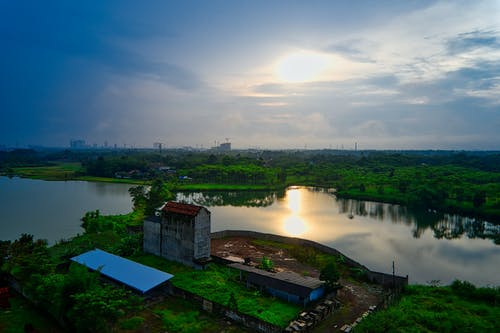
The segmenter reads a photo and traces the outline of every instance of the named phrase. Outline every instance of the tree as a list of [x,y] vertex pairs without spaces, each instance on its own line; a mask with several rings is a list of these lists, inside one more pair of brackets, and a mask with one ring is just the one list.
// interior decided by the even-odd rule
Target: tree
[[109,330],[109,324],[115,322],[117,319],[125,314],[127,310],[134,308],[139,302],[139,298],[130,295],[128,291],[108,285],[104,285],[85,290],[84,292],[78,293],[71,296],[74,302],[74,304],[68,312],[69,319],[73,322],[75,327],[78,332],[101,332]]
[[340,277],[340,275],[337,268],[335,263],[334,262],[330,262],[321,270],[320,275],[320,280],[321,280],[325,281],[325,285],[327,290],[335,290],[338,285],[338,281]]
[[142,186],[137,186],[129,188],[129,194],[131,195],[133,204],[134,205],[134,209],[138,209],[143,208],[146,204],[146,192],[145,187],[141,185]]
[[478,208],[482,206],[486,203],[486,195],[485,191],[479,191],[481,192],[476,192],[473,197],[473,204],[475,208]]
[[161,206],[164,202],[172,198],[173,196],[166,186],[162,179],[156,178],[153,182],[149,191],[146,197],[147,198],[146,202],[145,213],[148,215],[154,214],[155,210]]

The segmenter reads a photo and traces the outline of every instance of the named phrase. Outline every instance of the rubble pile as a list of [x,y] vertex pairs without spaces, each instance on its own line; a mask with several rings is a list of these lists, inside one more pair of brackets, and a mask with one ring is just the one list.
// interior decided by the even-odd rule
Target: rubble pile
[[297,332],[308,332],[314,327],[331,314],[332,314],[334,310],[340,308],[340,303],[336,300],[325,300],[317,305],[311,310],[305,311],[300,314],[296,320],[292,321],[284,331],[292,333]]

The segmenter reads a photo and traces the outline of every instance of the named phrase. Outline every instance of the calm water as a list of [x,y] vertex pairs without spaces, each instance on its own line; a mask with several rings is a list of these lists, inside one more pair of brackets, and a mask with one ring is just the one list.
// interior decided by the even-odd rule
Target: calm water
[[[219,192],[178,194],[178,198],[207,206],[212,213],[212,231],[228,229],[244,229],[307,238],[334,247],[373,270],[391,272],[392,261],[396,261],[396,273],[402,275],[408,274],[412,283],[425,283],[434,279],[446,284],[456,278],[463,279],[482,285],[500,285],[500,245],[495,245],[494,240],[500,241],[500,227],[481,221],[423,211],[411,211],[401,206],[362,201],[337,199],[330,191],[306,188],[291,188],[280,193],[258,192]],[[131,185],[72,181],[56,182],[0,177],[0,239],[17,239],[21,233],[31,233],[37,238],[46,238],[52,243],[62,238],[67,238],[82,232],[80,219],[86,211],[98,209],[105,214],[128,213],[131,209],[131,201],[128,191]]]
[[130,212],[132,205],[128,190],[131,185],[123,184],[99,183],[75,181],[46,181],[15,178],[0,177],[0,240],[12,240],[18,238],[21,233],[31,233],[37,238],[46,239],[51,243],[83,232],[80,219],[87,211],[99,209],[103,214],[121,214]]
[[423,211],[411,211],[402,206],[362,201],[337,199],[333,194],[326,190],[303,188],[290,188],[286,192],[269,194],[264,192],[244,193],[200,193],[178,194],[178,199],[206,205],[212,213],[212,231],[228,229],[241,229],[272,233],[309,239],[334,247],[373,270],[391,272],[392,260],[396,265],[396,274],[409,275],[411,283],[426,283],[437,279],[446,284],[457,278],[470,281],[482,285],[500,285],[500,246],[494,243],[494,238],[500,239],[500,227],[478,220]]

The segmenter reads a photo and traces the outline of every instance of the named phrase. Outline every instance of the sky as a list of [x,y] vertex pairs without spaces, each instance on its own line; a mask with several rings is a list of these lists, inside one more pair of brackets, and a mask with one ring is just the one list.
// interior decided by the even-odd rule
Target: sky
[[159,141],[167,147],[191,146],[208,148],[218,142],[231,141],[234,148],[290,149],[353,148],[356,141],[359,149],[437,149],[500,150],[500,1],[218,1],[22,1],[0,0],[0,145],[21,147],[29,145],[68,146],[71,139],[84,139],[88,144],[151,147]]

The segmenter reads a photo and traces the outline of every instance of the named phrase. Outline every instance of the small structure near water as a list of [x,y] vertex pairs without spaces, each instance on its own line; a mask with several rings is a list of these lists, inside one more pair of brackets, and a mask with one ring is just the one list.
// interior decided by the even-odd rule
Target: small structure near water
[[210,260],[210,240],[211,214],[209,210],[204,207],[195,205],[169,201],[159,210],[159,215],[147,217],[144,221],[144,239],[143,244],[144,252],[150,253],[193,267],[200,267]]
[[272,295],[293,303],[301,304],[305,306],[309,302],[317,300],[323,296],[325,292],[324,282],[315,278],[302,276],[294,272],[286,271],[275,273],[270,272],[250,266],[238,263],[234,263],[227,266],[240,270],[240,280],[242,277],[242,272],[245,272],[247,286],[252,285],[264,289]]
[[103,251],[99,249],[95,249],[74,257],[70,259],[91,269],[98,271],[103,275],[111,280],[116,281],[142,293],[146,293],[171,279],[173,275],[141,264],[119,256]]

